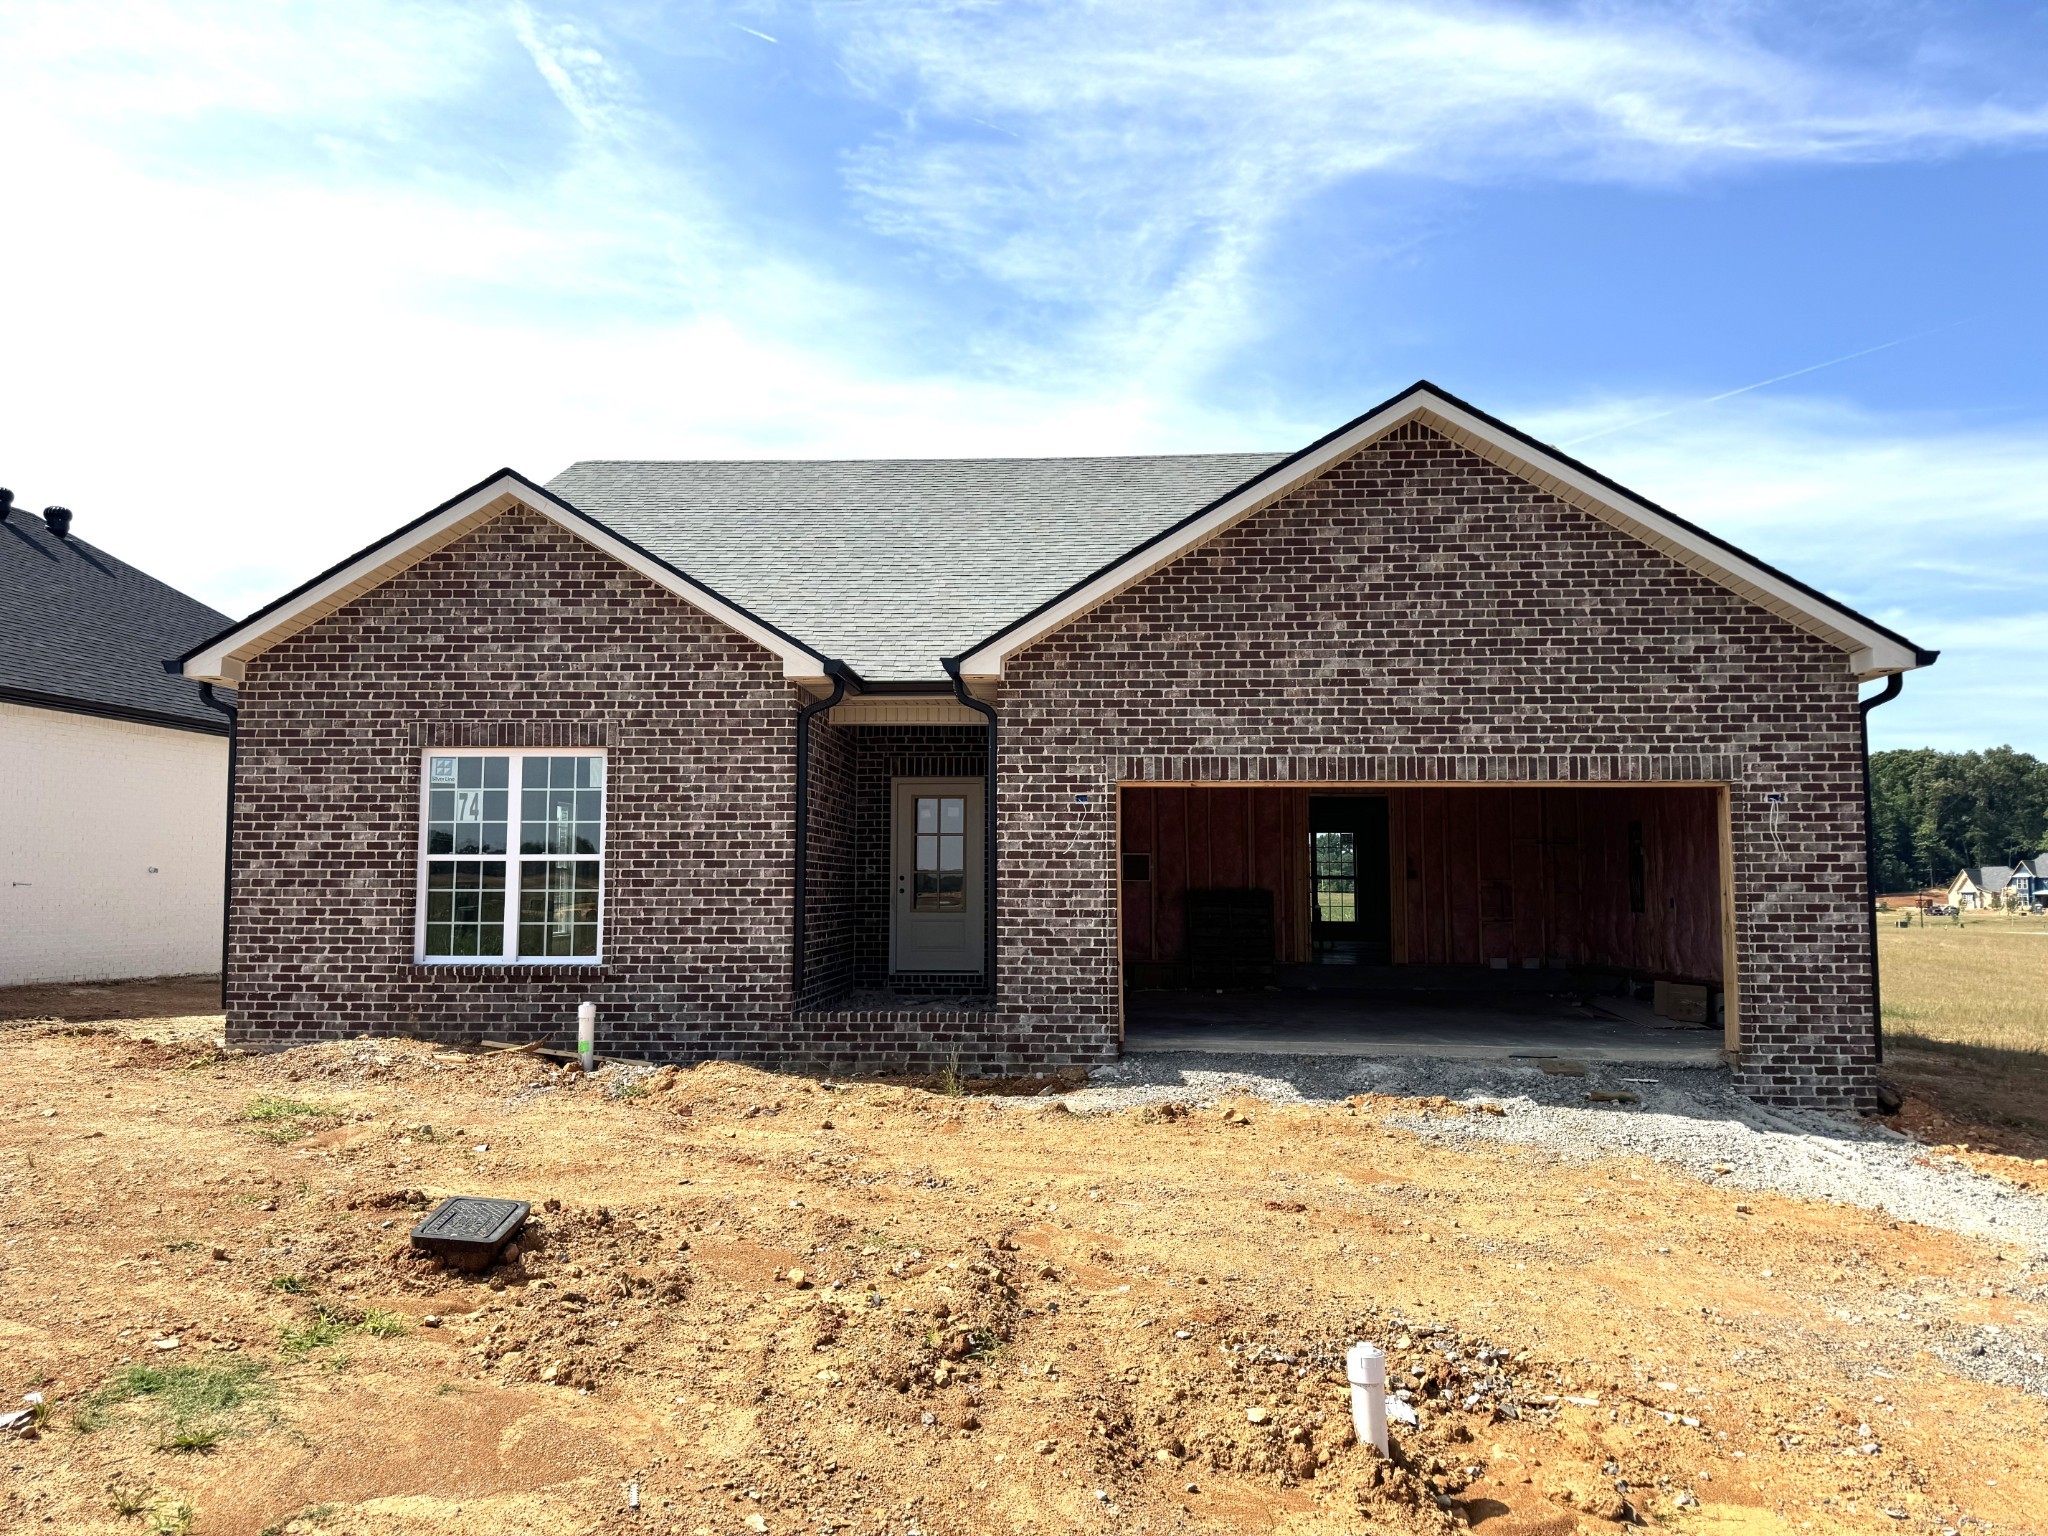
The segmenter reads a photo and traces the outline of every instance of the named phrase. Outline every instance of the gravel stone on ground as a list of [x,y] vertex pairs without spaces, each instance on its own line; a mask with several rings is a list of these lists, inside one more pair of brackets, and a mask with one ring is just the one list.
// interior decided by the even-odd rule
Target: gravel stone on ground
[[[1485,1141],[1540,1148],[1567,1160],[1640,1155],[1687,1170],[1707,1182],[1881,1210],[1895,1218],[1991,1241],[2035,1260],[2048,1261],[2048,1200],[1973,1171],[1880,1124],[1843,1115],[1763,1106],[1736,1092],[1725,1069],[1586,1063],[1584,1076],[1551,1076],[1534,1064],[1419,1058],[1297,1057],[1231,1053],[1165,1052],[1134,1054],[1098,1070],[1064,1101],[1075,1113],[1097,1113],[1171,1101],[1204,1105],[1242,1095],[1282,1104],[1336,1102],[1360,1093],[1410,1098],[1446,1097],[1467,1105],[1491,1102],[1506,1114],[1445,1117],[1399,1112],[1388,1119],[1437,1142]],[[1635,1094],[1639,1103],[1589,1102],[1592,1091]]]

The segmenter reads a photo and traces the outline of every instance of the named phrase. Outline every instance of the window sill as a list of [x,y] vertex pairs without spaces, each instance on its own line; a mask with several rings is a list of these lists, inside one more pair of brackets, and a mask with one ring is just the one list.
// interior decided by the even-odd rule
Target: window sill
[[510,962],[462,958],[454,959],[416,960],[407,964],[413,977],[459,980],[562,977],[573,975],[587,976],[603,973],[604,965],[601,960],[551,960]]

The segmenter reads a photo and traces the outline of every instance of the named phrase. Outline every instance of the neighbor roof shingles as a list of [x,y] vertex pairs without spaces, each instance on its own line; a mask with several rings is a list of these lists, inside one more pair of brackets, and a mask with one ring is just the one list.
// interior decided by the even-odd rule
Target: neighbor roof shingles
[[17,507],[0,526],[0,696],[139,717],[163,717],[201,729],[226,732],[225,717],[203,704],[196,683],[164,673],[162,662],[226,627],[226,616],[77,538],[57,539],[42,519]]
[[597,521],[823,654],[847,662],[867,680],[941,680],[940,658],[956,655],[1166,528],[1278,463],[1281,453],[1099,458],[792,461],[591,461],[574,464],[547,488]]

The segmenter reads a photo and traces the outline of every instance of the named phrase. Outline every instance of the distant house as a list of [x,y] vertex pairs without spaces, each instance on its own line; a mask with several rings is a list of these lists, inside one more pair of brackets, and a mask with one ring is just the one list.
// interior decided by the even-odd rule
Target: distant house
[[[2015,866],[1993,865],[1962,869],[1948,887],[1948,904],[1961,909],[1981,909],[1999,906],[2009,899],[2016,871]],[[2024,864],[2017,868],[2026,869],[2029,892],[2033,888],[2035,878],[2032,866]]]
[[210,972],[220,966],[229,749],[227,716],[205,703],[198,683],[166,674],[163,663],[226,622],[218,612],[70,535],[71,513],[54,507],[40,518],[12,506],[12,493],[0,489],[0,781],[6,784],[7,814],[0,818],[0,986]]
[[2012,868],[2007,890],[2008,904],[2031,910],[2041,910],[2048,907],[2048,851],[2028,860],[2022,860]]

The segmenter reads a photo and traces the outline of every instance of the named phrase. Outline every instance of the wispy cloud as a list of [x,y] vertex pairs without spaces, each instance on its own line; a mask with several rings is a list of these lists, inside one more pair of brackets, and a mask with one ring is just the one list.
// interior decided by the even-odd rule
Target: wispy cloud
[[[901,0],[835,11],[845,63],[864,90],[901,114],[896,132],[849,155],[848,175],[877,227],[977,270],[1032,302],[1074,313],[1080,334],[1173,373],[1242,343],[1259,301],[1255,267],[1290,216],[1337,185],[1375,176],[1476,183],[1511,175],[1658,182],[1768,162],[1924,157],[1976,145],[2048,140],[2048,96],[2038,91],[2014,104],[1922,89],[1905,70],[1877,76],[1775,50],[1721,22],[1635,8],[1568,10],[1376,0],[1260,0],[1228,6],[1112,6],[1055,0],[992,7],[963,0]],[[1005,123],[1006,139],[958,130],[981,121]]]
[[1566,439],[1559,446],[1571,448],[1655,423],[1684,412],[1697,410],[1866,357],[1933,335],[1963,322],[1958,321],[1895,338],[1700,398],[1658,408],[1647,415],[1630,417]]
[[2038,721],[2048,717],[2048,673],[2037,662],[2048,642],[2048,573],[2040,553],[2048,544],[2048,440],[2034,427],[1990,431],[1920,413],[1908,418],[1825,400],[1746,397],[1701,413],[1674,411],[1662,400],[1594,401],[1573,409],[1519,412],[1517,424],[1554,441],[1586,423],[1620,416],[1655,420],[1654,427],[1610,439],[1587,455],[1600,470],[1944,655],[1936,667],[1909,680],[1904,699],[1872,718],[1877,745],[1981,746],[2005,739],[2048,753]]
[[[543,475],[579,456],[1131,452],[1293,446],[1379,367],[1361,336],[1342,370],[1285,388],[1217,387],[1264,347],[1299,271],[1282,258],[1302,219],[1336,230],[1349,256],[1315,281],[1369,293],[1393,244],[1377,204],[1402,189],[1588,182],[1677,184],[1751,166],[1929,157],[2048,135],[2040,93],[1906,39],[1837,57],[1747,29],[1762,11],[1253,0],[1241,5],[980,4],[573,0],[248,5],[229,0],[18,0],[0,10],[11,132],[0,166],[12,237],[0,245],[0,449],[22,503],[77,506],[80,532],[232,609],[246,609],[503,462]],[[1496,400],[1486,380],[1445,380],[1554,439],[1634,421],[1588,451],[1606,469],[1950,654],[1881,725],[1966,733],[1963,716],[1914,715],[1946,698],[2048,718],[2014,636],[2035,636],[2048,457],[2033,438],[1750,391],[1699,408],[1700,389],[1607,398]]]

